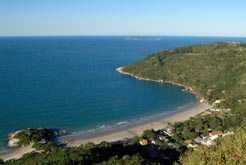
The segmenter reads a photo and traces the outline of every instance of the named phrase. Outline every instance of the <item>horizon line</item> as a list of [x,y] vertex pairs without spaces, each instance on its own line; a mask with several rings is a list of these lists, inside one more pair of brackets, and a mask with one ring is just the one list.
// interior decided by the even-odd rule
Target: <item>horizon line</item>
[[51,34],[53,35],[0,35],[0,37],[33,37],[72,37],[93,36],[110,36],[114,37],[113,36],[117,37],[123,36],[121,37],[134,36],[140,37],[144,36],[149,37],[153,36],[158,37],[223,37],[234,38],[232,37],[241,38],[245,38],[246,36],[246,35],[161,35],[161,34],[159,35],[155,34],[157,35],[141,34],[143,35],[133,34],[128,34],[130,35],[124,34],[73,34],[69,35],[69,34],[62,35],[58,34],[59,35],[53,34],[55,35]]

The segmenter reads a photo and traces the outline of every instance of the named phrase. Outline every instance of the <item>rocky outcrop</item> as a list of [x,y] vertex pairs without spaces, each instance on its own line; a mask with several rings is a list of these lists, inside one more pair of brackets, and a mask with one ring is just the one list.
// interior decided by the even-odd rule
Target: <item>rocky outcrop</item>
[[16,136],[15,135],[23,131],[24,130],[18,130],[20,131],[11,132],[8,136],[8,140],[7,138],[8,142],[8,146],[11,147],[18,147],[19,146],[18,141],[19,143],[19,139],[14,137]]
[[18,147],[19,146],[18,141],[19,143],[19,139],[15,138],[12,139],[8,141],[8,146],[11,147]]

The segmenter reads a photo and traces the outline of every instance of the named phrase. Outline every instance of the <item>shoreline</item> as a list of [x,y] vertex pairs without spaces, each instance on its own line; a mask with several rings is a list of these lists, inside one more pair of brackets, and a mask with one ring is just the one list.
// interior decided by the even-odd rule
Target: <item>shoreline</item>
[[124,75],[127,75],[136,79],[141,80],[154,82],[161,83],[165,83],[170,84],[181,87],[185,90],[184,91],[188,92],[192,94],[198,99],[202,99],[201,96],[198,96],[197,93],[196,94],[192,88],[182,84],[176,83],[169,81],[161,80],[163,79],[158,80],[154,80],[147,78],[140,77],[135,75],[131,73],[125,72],[123,70],[124,67],[119,67],[115,69],[117,70],[116,71]]
[[35,151],[35,149],[30,146],[21,146],[23,147],[14,148],[5,152],[1,153],[0,155],[0,159],[3,159],[4,162],[12,159],[17,159],[21,158],[24,154],[31,153],[33,151]]
[[94,142],[92,143],[98,144],[103,141],[112,142],[116,142],[121,140],[133,138],[135,136],[140,136],[143,132],[143,131],[147,129],[152,129],[157,130],[164,129],[167,125],[168,127],[168,123],[181,122],[187,120],[191,117],[197,116],[198,115],[202,113],[211,108],[211,105],[210,105],[206,103],[196,103],[195,106],[188,109],[187,110],[179,111],[175,113],[168,116],[164,116],[160,119],[149,122],[133,126],[129,126],[128,128],[122,128],[117,130],[109,131],[102,132],[97,135],[89,137],[82,137],[84,136],[79,134],[77,135],[69,135],[65,136],[60,139],[60,142],[64,142],[68,144],[69,147],[77,147],[81,145],[90,142]]
[[146,117],[141,117],[131,120],[127,120],[120,122],[115,123],[111,125],[103,125],[103,127],[100,127],[83,131],[75,132],[73,132],[70,134],[58,137],[57,141],[61,142],[68,143],[75,140],[90,139],[95,137],[102,136],[110,134],[117,132],[120,132],[126,130],[149,123],[159,121],[163,119],[194,108],[195,108],[201,105],[199,104],[201,103],[193,102],[186,105],[181,106],[174,109],[170,109],[161,113],[157,113]]
[[[148,129],[152,129],[157,130],[165,128],[169,124],[167,123],[181,122],[200,114],[211,108],[211,105],[204,103],[193,102],[195,103],[188,104],[180,107],[176,109],[170,110],[161,114],[157,114],[136,120],[132,122],[131,121],[125,125],[117,127],[112,127],[106,130],[98,130],[96,129],[92,131],[90,130],[79,132],[75,134],[66,135],[58,137],[57,140],[62,143],[66,143],[70,147],[77,147],[81,145],[86,143],[91,142],[98,144],[103,141],[111,142],[115,142],[132,138],[135,136],[140,136],[144,130]],[[36,150],[28,146],[23,146],[25,147],[11,148],[5,152],[0,153],[0,159],[7,161],[11,159],[17,159],[21,158],[24,154],[29,153]]]

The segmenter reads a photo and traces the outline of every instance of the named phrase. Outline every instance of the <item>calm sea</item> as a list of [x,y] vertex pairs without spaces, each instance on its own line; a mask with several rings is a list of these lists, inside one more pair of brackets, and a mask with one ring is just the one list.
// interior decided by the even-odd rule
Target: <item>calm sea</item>
[[79,37],[0,37],[0,151],[6,150],[6,138],[8,133],[12,131],[27,128],[36,128],[40,127],[57,128],[73,131],[83,131],[98,128],[102,128],[120,125],[129,122],[151,115],[165,112],[194,102],[195,100],[191,94],[182,92],[180,88],[170,85],[166,85],[150,82],[140,81],[120,74],[115,71],[117,67],[132,63],[160,50],[167,49],[194,44],[200,44],[209,43],[217,41],[233,41],[246,42],[245,38],[186,37],[158,37],[162,40],[126,40],[124,36],[111,37],[111,36],[83,36]]

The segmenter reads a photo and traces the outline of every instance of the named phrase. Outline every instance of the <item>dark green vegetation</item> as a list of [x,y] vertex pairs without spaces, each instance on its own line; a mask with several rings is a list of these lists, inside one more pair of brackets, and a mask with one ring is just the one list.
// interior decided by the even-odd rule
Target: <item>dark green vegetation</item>
[[233,106],[240,99],[246,98],[246,44],[230,43],[214,43],[209,45],[198,45],[178,48],[173,50],[159,52],[131,65],[124,67],[123,71],[127,72],[139,77],[152,79],[153,80],[160,80],[169,81],[191,87],[199,97],[204,97],[211,103],[217,99],[226,99],[224,107],[227,103]]
[[41,141],[42,139],[47,140],[51,140],[54,136],[54,132],[48,129],[42,128],[40,129],[30,129],[24,130],[16,134],[14,137],[15,138],[19,139],[19,140],[18,144],[21,145],[30,145],[30,143],[34,143],[35,144]]
[[[246,156],[245,152],[246,130],[246,44],[232,43],[215,43],[207,45],[197,45],[179,48],[172,50],[159,52],[144,59],[134,64],[126,66],[122,71],[130,73],[138,77],[155,80],[162,80],[184,85],[192,88],[199,98],[204,98],[211,104],[217,100],[221,100],[221,102],[213,106],[221,111],[211,112],[205,115],[200,115],[182,123],[176,123],[169,126],[173,132],[173,136],[166,136],[160,131],[146,130],[141,137],[135,137],[129,142],[125,142],[118,144],[111,144],[104,142],[98,145],[90,143],[77,148],[50,147],[45,154],[31,154],[25,155],[22,159],[7,162],[7,164],[90,164],[172,164],[176,162],[183,164],[245,164]],[[195,137],[208,135],[208,129],[227,131],[235,130],[235,134],[218,140],[218,145],[210,147],[200,147],[196,152],[186,148],[185,139],[194,139]],[[142,139],[148,139],[149,145],[141,146],[138,142]],[[150,144],[151,140],[155,141],[155,144]],[[180,157],[181,153],[185,155]]]
[[207,45],[197,45],[179,48],[172,50],[159,52],[131,65],[124,67],[123,71],[127,72],[139,77],[152,79],[153,80],[162,80],[172,82],[186,86],[191,87],[199,98],[204,98],[211,104],[216,100],[221,100],[221,103],[215,105],[214,108],[227,109],[231,109],[228,115],[223,115],[219,114],[211,119],[211,116],[206,118],[196,120],[195,123],[199,125],[202,128],[208,127],[221,128],[225,129],[230,127],[236,127],[242,125],[246,125],[246,112],[245,108],[246,100],[246,44],[233,43],[215,43]]
[[[71,148],[64,149],[59,147],[53,147],[47,152],[43,154],[34,153],[32,154],[27,154],[23,156],[23,158],[6,162],[6,164],[86,164],[84,165],[93,164],[126,164],[126,165],[130,164],[134,165],[151,163],[153,159],[148,155],[150,152],[149,147],[143,147],[136,143],[134,145],[132,142],[128,143],[116,144],[112,144],[105,142],[101,142],[100,144],[96,145],[92,143],[89,143],[76,148],[75,147]],[[178,158],[179,154],[177,156],[177,152],[173,149],[168,149],[168,155]],[[172,163],[170,160],[163,160],[155,157],[154,161],[165,162],[169,164]],[[153,150],[154,152],[154,147]]]
[[[215,130],[224,130],[222,131],[234,130],[241,126],[241,135],[246,128],[246,48],[246,44],[233,43],[215,43],[207,45],[198,45],[183,47],[168,51],[162,51],[148,57],[134,64],[124,67],[123,71],[138,77],[159,81],[161,80],[177,84],[181,84],[192,88],[194,93],[200,98],[205,98],[209,103],[215,105],[212,107],[222,110],[222,112],[214,112],[208,115],[204,115],[194,118],[182,123],[174,123],[175,130],[173,138],[181,144],[186,139],[192,139],[200,135],[206,136],[208,133],[208,128]],[[211,163],[216,164],[220,164],[222,163],[213,163],[213,156],[209,153],[203,157],[203,154],[197,155],[193,152],[189,152],[189,158],[182,157],[181,162],[185,164],[186,159],[190,160],[188,164],[197,164],[198,160],[201,159],[205,160],[210,154],[211,158],[205,164]],[[228,153],[233,152],[234,148],[229,147],[230,146],[241,147],[240,142],[236,143],[234,141],[226,140],[228,148],[224,145],[222,140],[219,149],[215,148],[209,150],[216,152],[222,152],[223,146],[226,151],[228,149]],[[213,154],[217,156],[223,156],[218,159],[218,162],[224,160],[230,162],[232,157],[223,158],[224,155]],[[242,150],[238,150],[239,154],[246,155]],[[217,104],[213,104],[216,100],[220,100],[221,102]],[[246,137],[242,136],[243,140],[245,141]],[[203,152],[205,152],[207,148],[203,148]],[[193,157],[195,161],[191,161]],[[240,137],[238,134],[236,137]],[[228,109],[231,111],[226,111]]]

